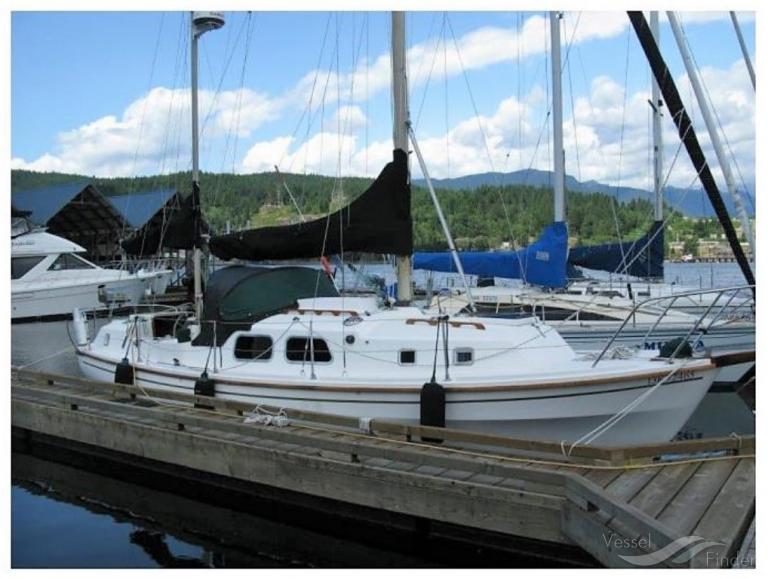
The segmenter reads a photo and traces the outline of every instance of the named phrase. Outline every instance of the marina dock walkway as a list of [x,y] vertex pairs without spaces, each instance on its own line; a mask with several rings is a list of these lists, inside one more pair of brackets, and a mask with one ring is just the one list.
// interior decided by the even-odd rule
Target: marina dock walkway
[[754,567],[755,437],[729,437],[620,448],[578,447],[565,457],[559,444],[440,429],[301,412],[287,411],[291,422],[283,427],[250,422],[250,406],[218,399],[148,391],[129,385],[108,384],[77,378],[20,370],[12,372],[12,423],[14,434],[34,440],[36,436],[52,437],[137,461],[144,460],[191,469],[197,472],[338,501],[365,509],[416,516],[439,523],[491,533],[502,541],[539,541],[545,548],[578,547],[606,566]]

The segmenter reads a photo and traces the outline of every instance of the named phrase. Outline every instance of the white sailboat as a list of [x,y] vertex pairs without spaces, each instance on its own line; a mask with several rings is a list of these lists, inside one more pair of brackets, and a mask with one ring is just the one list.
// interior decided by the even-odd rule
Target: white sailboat
[[[238,266],[217,270],[208,281],[204,302],[193,312],[139,314],[110,322],[90,337],[84,312],[75,312],[76,353],[81,370],[89,378],[135,384],[154,389],[203,394],[252,403],[311,410],[349,416],[453,427],[572,443],[627,444],[670,440],[683,426],[720,372],[722,360],[712,357],[658,359],[645,355],[599,359],[578,354],[554,329],[533,316],[511,320],[434,314],[406,303],[410,297],[410,269],[407,257],[400,260],[399,306],[374,298],[352,298],[340,294],[321,270],[297,267],[253,268]],[[393,13],[393,55],[395,99],[395,157],[368,191],[354,203],[383,203],[399,191],[409,201],[407,142],[409,131],[405,84],[404,14]],[[371,216],[343,209],[325,219],[290,227],[298,250],[323,252],[295,234],[324,228],[323,248],[335,229],[344,228],[343,243],[383,243],[382,237],[368,232]],[[257,244],[280,238],[280,227],[230,235],[218,247],[233,255],[247,255]],[[204,31],[222,26],[222,15],[193,13],[193,44]],[[404,221],[410,227],[409,203],[404,207],[394,202],[393,215],[405,209]],[[257,255],[286,249],[269,245]],[[390,252],[409,257],[412,247]],[[339,227],[326,225],[339,215]],[[411,132],[415,153],[421,155]]]

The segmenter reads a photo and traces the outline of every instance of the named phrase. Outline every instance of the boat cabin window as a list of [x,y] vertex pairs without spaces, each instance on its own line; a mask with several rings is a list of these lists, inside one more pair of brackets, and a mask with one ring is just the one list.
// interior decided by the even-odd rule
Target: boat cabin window
[[76,255],[72,254],[61,254],[53,263],[49,268],[49,271],[71,270],[84,269],[92,269],[96,266],[94,266]]
[[286,347],[286,357],[289,361],[296,362],[307,362],[311,361],[311,356],[314,352],[314,362],[319,363],[326,363],[331,361],[332,357],[326,341],[320,338],[313,338],[311,345],[308,337],[292,337],[287,340]]
[[31,256],[27,257],[12,257],[11,280],[19,279],[22,277],[37,265],[44,259],[44,256]]
[[271,336],[248,336],[244,335],[237,338],[234,349],[234,356],[238,359],[248,359],[267,360],[271,359],[273,342]]
[[416,354],[415,350],[409,349],[407,350],[400,350],[399,355],[399,363],[402,365],[414,365],[416,361]]
[[470,348],[458,348],[454,350],[454,363],[457,365],[471,365],[473,362],[473,350]]

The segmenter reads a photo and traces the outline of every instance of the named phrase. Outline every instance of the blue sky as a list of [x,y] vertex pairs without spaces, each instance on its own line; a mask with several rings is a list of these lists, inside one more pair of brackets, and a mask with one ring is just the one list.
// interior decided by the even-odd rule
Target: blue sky
[[[205,170],[249,172],[268,170],[275,164],[286,170],[348,175],[376,174],[391,153],[391,124],[388,62],[390,19],[388,12],[279,12],[253,13],[229,12],[225,28],[205,35],[201,42],[201,115],[208,118],[203,134],[202,165]],[[187,12],[13,12],[12,17],[12,167],[113,176],[148,174],[189,168],[189,135],[187,36]],[[442,177],[493,170],[552,167],[546,119],[549,65],[544,49],[548,30],[544,12],[408,13],[410,111],[432,175]],[[567,172],[577,177],[645,187],[650,177],[648,107],[650,73],[624,13],[567,12],[562,29],[564,53],[573,36],[563,77]],[[681,14],[685,31],[746,184],[754,180],[754,98],[730,21],[724,13]],[[688,103],[692,105],[682,63],[667,23],[662,15],[662,49]],[[686,186],[692,177],[686,158],[678,160],[669,181]],[[754,59],[754,15],[742,13],[741,24]],[[670,160],[678,147],[671,121],[665,123],[665,153]],[[698,122],[699,138],[707,145],[704,125]],[[524,42],[515,41],[518,32],[524,33]]]

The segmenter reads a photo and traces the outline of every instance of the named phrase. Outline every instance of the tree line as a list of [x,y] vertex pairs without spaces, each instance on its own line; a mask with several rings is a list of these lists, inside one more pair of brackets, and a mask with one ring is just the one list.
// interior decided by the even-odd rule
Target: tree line
[[[297,217],[296,204],[304,215],[318,216],[336,208],[341,200],[352,201],[370,185],[371,179],[354,177],[338,180],[332,177],[312,174],[285,174],[280,178],[274,173],[239,174],[202,172],[200,178],[202,202],[206,218],[214,232],[223,232],[228,225],[234,229],[283,223]],[[513,247],[528,245],[553,219],[553,197],[550,189],[532,186],[511,185],[502,187],[484,186],[469,190],[439,190],[438,195],[453,235],[461,249],[481,250],[499,248],[506,242]],[[605,193],[567,192],[566,211],[572,246],[597,244],[640,237],[649,229],[653,218],[653,207],[649,200],[637,198],[623,203]],[[190,191],[191,176],[189,172],[130,178],[90,178],[79,175],[13,170],[12,175],[12,191],[30,189],[75,181],[87,181],[95,185],[105,196],[162,189],[173,189],[186,193]],[[412,211],[416,249],[443,249],[447,246],[427,189],[413,186],[412,191]],[[672,213],[668,227],[688,234],[709,232],[713,225],[697,226],[678,213]]]

